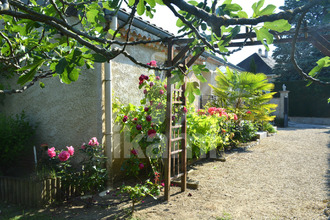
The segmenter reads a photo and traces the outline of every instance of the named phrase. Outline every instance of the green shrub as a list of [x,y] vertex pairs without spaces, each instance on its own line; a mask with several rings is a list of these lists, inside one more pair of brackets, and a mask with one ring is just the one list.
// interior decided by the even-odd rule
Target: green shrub
[[27,121],[26,116],[24,112],[20,114],[15,116],[7,116],[1,113],[0,114],[0,148],[1,152],[0,157],[1,172],[6,173],[7,168],[13,165],[14,163],[22,154],[27,147],[29,147],[29,142],[35,133],[35,128]]
[[249,121],[243,121],[240,126],[236,129],[234,139],[242,143],[244,143],[255,140],[256,136],[257,129],[257,125],[256,127],[255,124]]

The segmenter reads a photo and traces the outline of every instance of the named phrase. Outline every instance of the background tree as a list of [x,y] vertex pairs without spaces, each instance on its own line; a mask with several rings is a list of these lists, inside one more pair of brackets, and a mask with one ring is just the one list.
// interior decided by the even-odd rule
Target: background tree
[[[57,77],[63,82],[69,84],[77,80],[82,73],[82,67],[93,68],[94,62],[106,62],[122,54],[136,64],[148,68],[162,70],[173,70],[178,66],[162,67],[151,67],[141,62],[126,51],[127,47],[149,43],[164,42],[169,38],[160,38],[149,41],[129,41],[129,34],[133,19],[137,15],[145,15],[151,17],[156,13],[155,5],[164,5],[169,8],[178,19],[177,26],[181,27],[181,35],[172,38],[177,39],[190,37],[195,40],[190,44],[192,52],[196,52],[201,47],[206,47],[207,51],[217,55],[229,55],[236,51],[229,51],[226,47],[230,42],[240,31],[242,26],[248,27],[266,47],[273,42],[273,35],[268,31],[272,30],[280,32],[289,30],[291,27],[288,22],[296,16],[304,15],[308,10],[320,4],[322,8],[328,6],[329,0],[310,0],[302,6],[290,11],[284,11],[274,14],[275,6],[271,5],[264,6],[264,0],[260,0],[252,5],[253,14],[249,15],[242,10],[241,6],[229,0],[221,2],[217,0],[208,1],[160,0],[65,0],[47,0],[43,1],[29,0],[1,0],[0,9],[0,19],[2,23],[0,30],[0,61],[13,70],[20,88],[9,88],[1,89],[0,92],[9,94],[22,92],[36,83],[39,79],[47,77]],[[109,29],[110,17],[115,15],[124,4],[131,9],[130,15],[126,22],[116,30]],[[124,41],[118,34],[120,29],[125,26],[129,27],[127,37]],[[304,73],[300,71],[306,77],[313,81],[320,82]],[[193,88],[189,90],[193,93],[198,89],[195,83]],[[200,71],[205,67],[201,66],[196,68]],[[180,65],[184,60],[175,64]],[[41,87],[45,86],[41,83]]]
[[[276,48],[273,53],[272,57],[276,60],[276,64],[273,70],[273,74],[279,75],[278,81],[283,81],[298,80],[304,78],[298,74],[292,63],[290,59],[290,54],[292,47],[291,43],[284,43],[282,44],[275,44]],[[296,59],[299,66],[307,72],[311,71],[313,68],[315,63],[324,56],[311,42],[298,42],[296,45]],[[305,16],[304,21],[307,27],[325,25],[329,23],[329,15],[327,9],[321,5],[317,5],[309,10]],[[298,7],[302,6],[308,2],[308,0],[303,0],[299,1],[293,0],[285,0],[285,4],[283,7],[279,7],[283,10],[291,10]],[[330,77],[330,72],[329,68],[323,68],[318,74],[319,77]],[[297,21],[296,17],[289,21],[294,28]],[[291,37],[294,35],[289,35],[285,37]]]

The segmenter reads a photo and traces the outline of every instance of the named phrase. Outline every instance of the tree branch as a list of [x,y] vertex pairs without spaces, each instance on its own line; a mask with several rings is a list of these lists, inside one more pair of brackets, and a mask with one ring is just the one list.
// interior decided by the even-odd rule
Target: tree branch
[[295,57],[296,43],[300,27],[301,27],[302,21],[308,11],[309,10],[305,10],[301,15],[298,20],[294,37],[293,36],[292,45],[291,55],[290,59],[294,67],[297,71],[302,77],[318,84],[329,85],[330,85],[330,82],[328,82],[322,81],[311,76],[310,76],[301,69],[298,65],[295,59]]

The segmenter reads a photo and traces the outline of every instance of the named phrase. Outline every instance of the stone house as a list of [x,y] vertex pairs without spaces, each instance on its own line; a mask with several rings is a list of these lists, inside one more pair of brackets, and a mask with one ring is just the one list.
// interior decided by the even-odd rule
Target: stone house
[[[138,79],[141,74],[149,74],[148,70],[138,66],[122,55],[112,59],[110,63],[96,64],[94,69],[88,69],[84,70],[78,81],[74,82],[69,85],[62,83],[58,80],[51,78],[41,80],[45,85],[44,90],[36,85],[21,94],[9,95],[4,98],[4,104],[0,106],[0,112],[7,114],[17,114],[24,110],[32,124],[37,126],[34,144],[37,147],[46,142],[51,146],[62,150],[67,146],[74,146],[77,153],[82,143],[87,142],[92,137],[97,137],[99,142],[103,144],[108,161],[108,167],[112,177],[117,178],[120,172],[121,163],[128,151],[130,145],[124,142],[122,136],[119,132],[120,128],[114,125],[114,116],[112,112],[112,101],[115,97],[123,104],[131,103],[139,106],[143,94],[138,88]],[[167,47],[161,43],[150,44],[126,47],[129,53],[143,63],[155,60],[159,63],[165,63]],[[172,37],[172,34],[139,18],[134,18],[129,41],[155,39],[159,37]],[[214,84],[214,70],[218,67],[227,65],[233,68],[239,68],[217,57],[204,52],[195,63],[204,64],[212,71],[203,75],[209,82],[200,84],[201,94],[212,94],[208,83]],[[116,17],[112,18],[112,25],[118,26],[128,18],[129,14],[120,10]],[[127,36],[127,32],[125,28],[120,30],[122,39]],[[198,79],[190,78],[190,80],[198,81]]]

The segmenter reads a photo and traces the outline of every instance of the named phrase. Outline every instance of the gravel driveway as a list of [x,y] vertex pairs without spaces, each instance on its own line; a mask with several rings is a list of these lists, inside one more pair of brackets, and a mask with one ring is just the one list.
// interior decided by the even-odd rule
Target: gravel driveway
[[279,130],[277,135],[262,140],[260,144],[241,152],[229,156],[225,162],[212,161],[195,165],[196,170],[188,174],[190,179],[199,180],[199,190],[188,190],[181,194],[178,187],[171,187],[172,196],[169,202],[157,202],[144,204],[133,216],[140,219],[245,219],[328,219],[324,213],[329,197],[329,164],[330,128],[317,126],[295,125],[296,126]]

